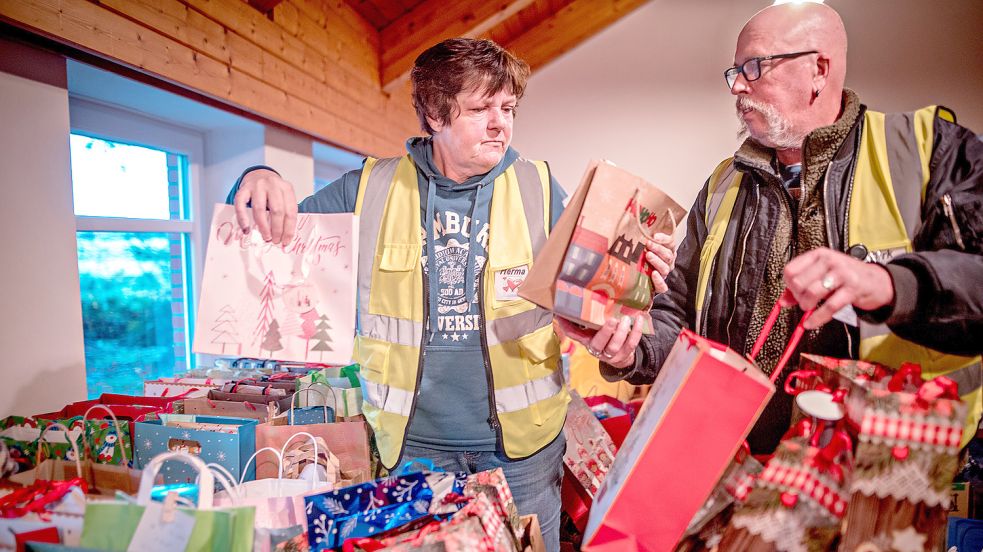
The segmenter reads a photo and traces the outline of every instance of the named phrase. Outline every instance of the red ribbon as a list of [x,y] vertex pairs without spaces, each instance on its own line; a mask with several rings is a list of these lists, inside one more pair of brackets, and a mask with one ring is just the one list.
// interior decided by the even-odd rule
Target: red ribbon
[[888,383],[887,387],[890,392],[899,392],[903,390],[906,384],[910,384],[916,387],[920,387],[924,382],[921,373],[921,366],[914,363],[907,362],[902,364],[898,371],[892,377]]
[[838,429],[834,433],[830,442],[817,452],[812,459],[812,464],[820,473],[827,472],[833,477],[838,484],[842,484],[844,478],[842,468],[837,461],[843,452],[852,450],[852,441],[847,433],[843,429]]

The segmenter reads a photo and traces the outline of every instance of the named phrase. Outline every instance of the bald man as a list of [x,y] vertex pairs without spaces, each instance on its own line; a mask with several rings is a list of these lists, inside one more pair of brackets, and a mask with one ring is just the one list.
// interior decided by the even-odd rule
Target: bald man
[[[750,19],[738,37],[733,65],[723,75],[735,101],[743,143],[733,157],[721,163],[704,185],[688,217],[688,229],[667,282],[669,291],[657,297],[651,313],[656,331],[650,338],[612,323],[595,333],[561,322],[566,332],[600,354],[602,373],[610,379],[623,378],[634,384],[652,383],[683,326],[745,354],[749,352],[775,302],[802,308],[785,308],[756,361],[768,374],[773,370],[803,312],[815,308],[799,351],[841,358],[862,358],[897,367],[903,361],[920,362],[926,376],[946,375],[958,382],[960,395],[971,404],[967,436],[974,432],[980,411],[980,353],[983,342],[983,216],[983,145],[972,132],[956,124],[950,110],[935,106],[904,114],[883,114],[868,110],[853,91],[845,89],[847,40],[843,22],[834,10],[822,4],[802,3],[768,7]],[[780,386],[748,438],[753,453],[771,453],[789,426],[792,400]],[[898,74],[899,83],[918,75]],[[796,369],[795,355],[784,370]]]

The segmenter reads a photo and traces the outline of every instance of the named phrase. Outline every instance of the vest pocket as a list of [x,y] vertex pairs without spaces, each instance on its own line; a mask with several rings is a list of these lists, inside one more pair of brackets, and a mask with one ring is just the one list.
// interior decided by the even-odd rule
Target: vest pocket
[[517,340],[520,349],[527,378],[525,395],[530,403],[530,412],[533,423],[541,426],[549,417],[549,413],[542,410],[540,403],[556,394],[562,390],[562,377],[558,370],[560,353],[559,343],[554,334],[551,324]]
[[359,377],[370,382],[381,384],[388,383],[388,372],[391,344],[387,342],[361,336],[357,336],[355,340],[353,358],[360,365]]
[[376,255],[369,300],[369,313],[413,320],[422,320],[422,277],[420,265],[420,244],[385,244]]

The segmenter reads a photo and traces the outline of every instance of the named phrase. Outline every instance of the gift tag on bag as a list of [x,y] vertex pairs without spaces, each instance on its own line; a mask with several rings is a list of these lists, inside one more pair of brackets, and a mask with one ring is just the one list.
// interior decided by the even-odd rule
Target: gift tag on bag
[[171,492],[166,497],[164,503],[152,502],[146,507],[127,550],[131,552],[172,552],[186,549],[195,525],[195,517],[177,509],[177,493]]

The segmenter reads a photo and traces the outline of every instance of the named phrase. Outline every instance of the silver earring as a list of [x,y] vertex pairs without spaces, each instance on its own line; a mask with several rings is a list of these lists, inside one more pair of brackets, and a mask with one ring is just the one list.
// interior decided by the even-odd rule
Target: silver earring
[[816,90],[815,93],[815,97],[818,98],[820,94],[820,90]]

